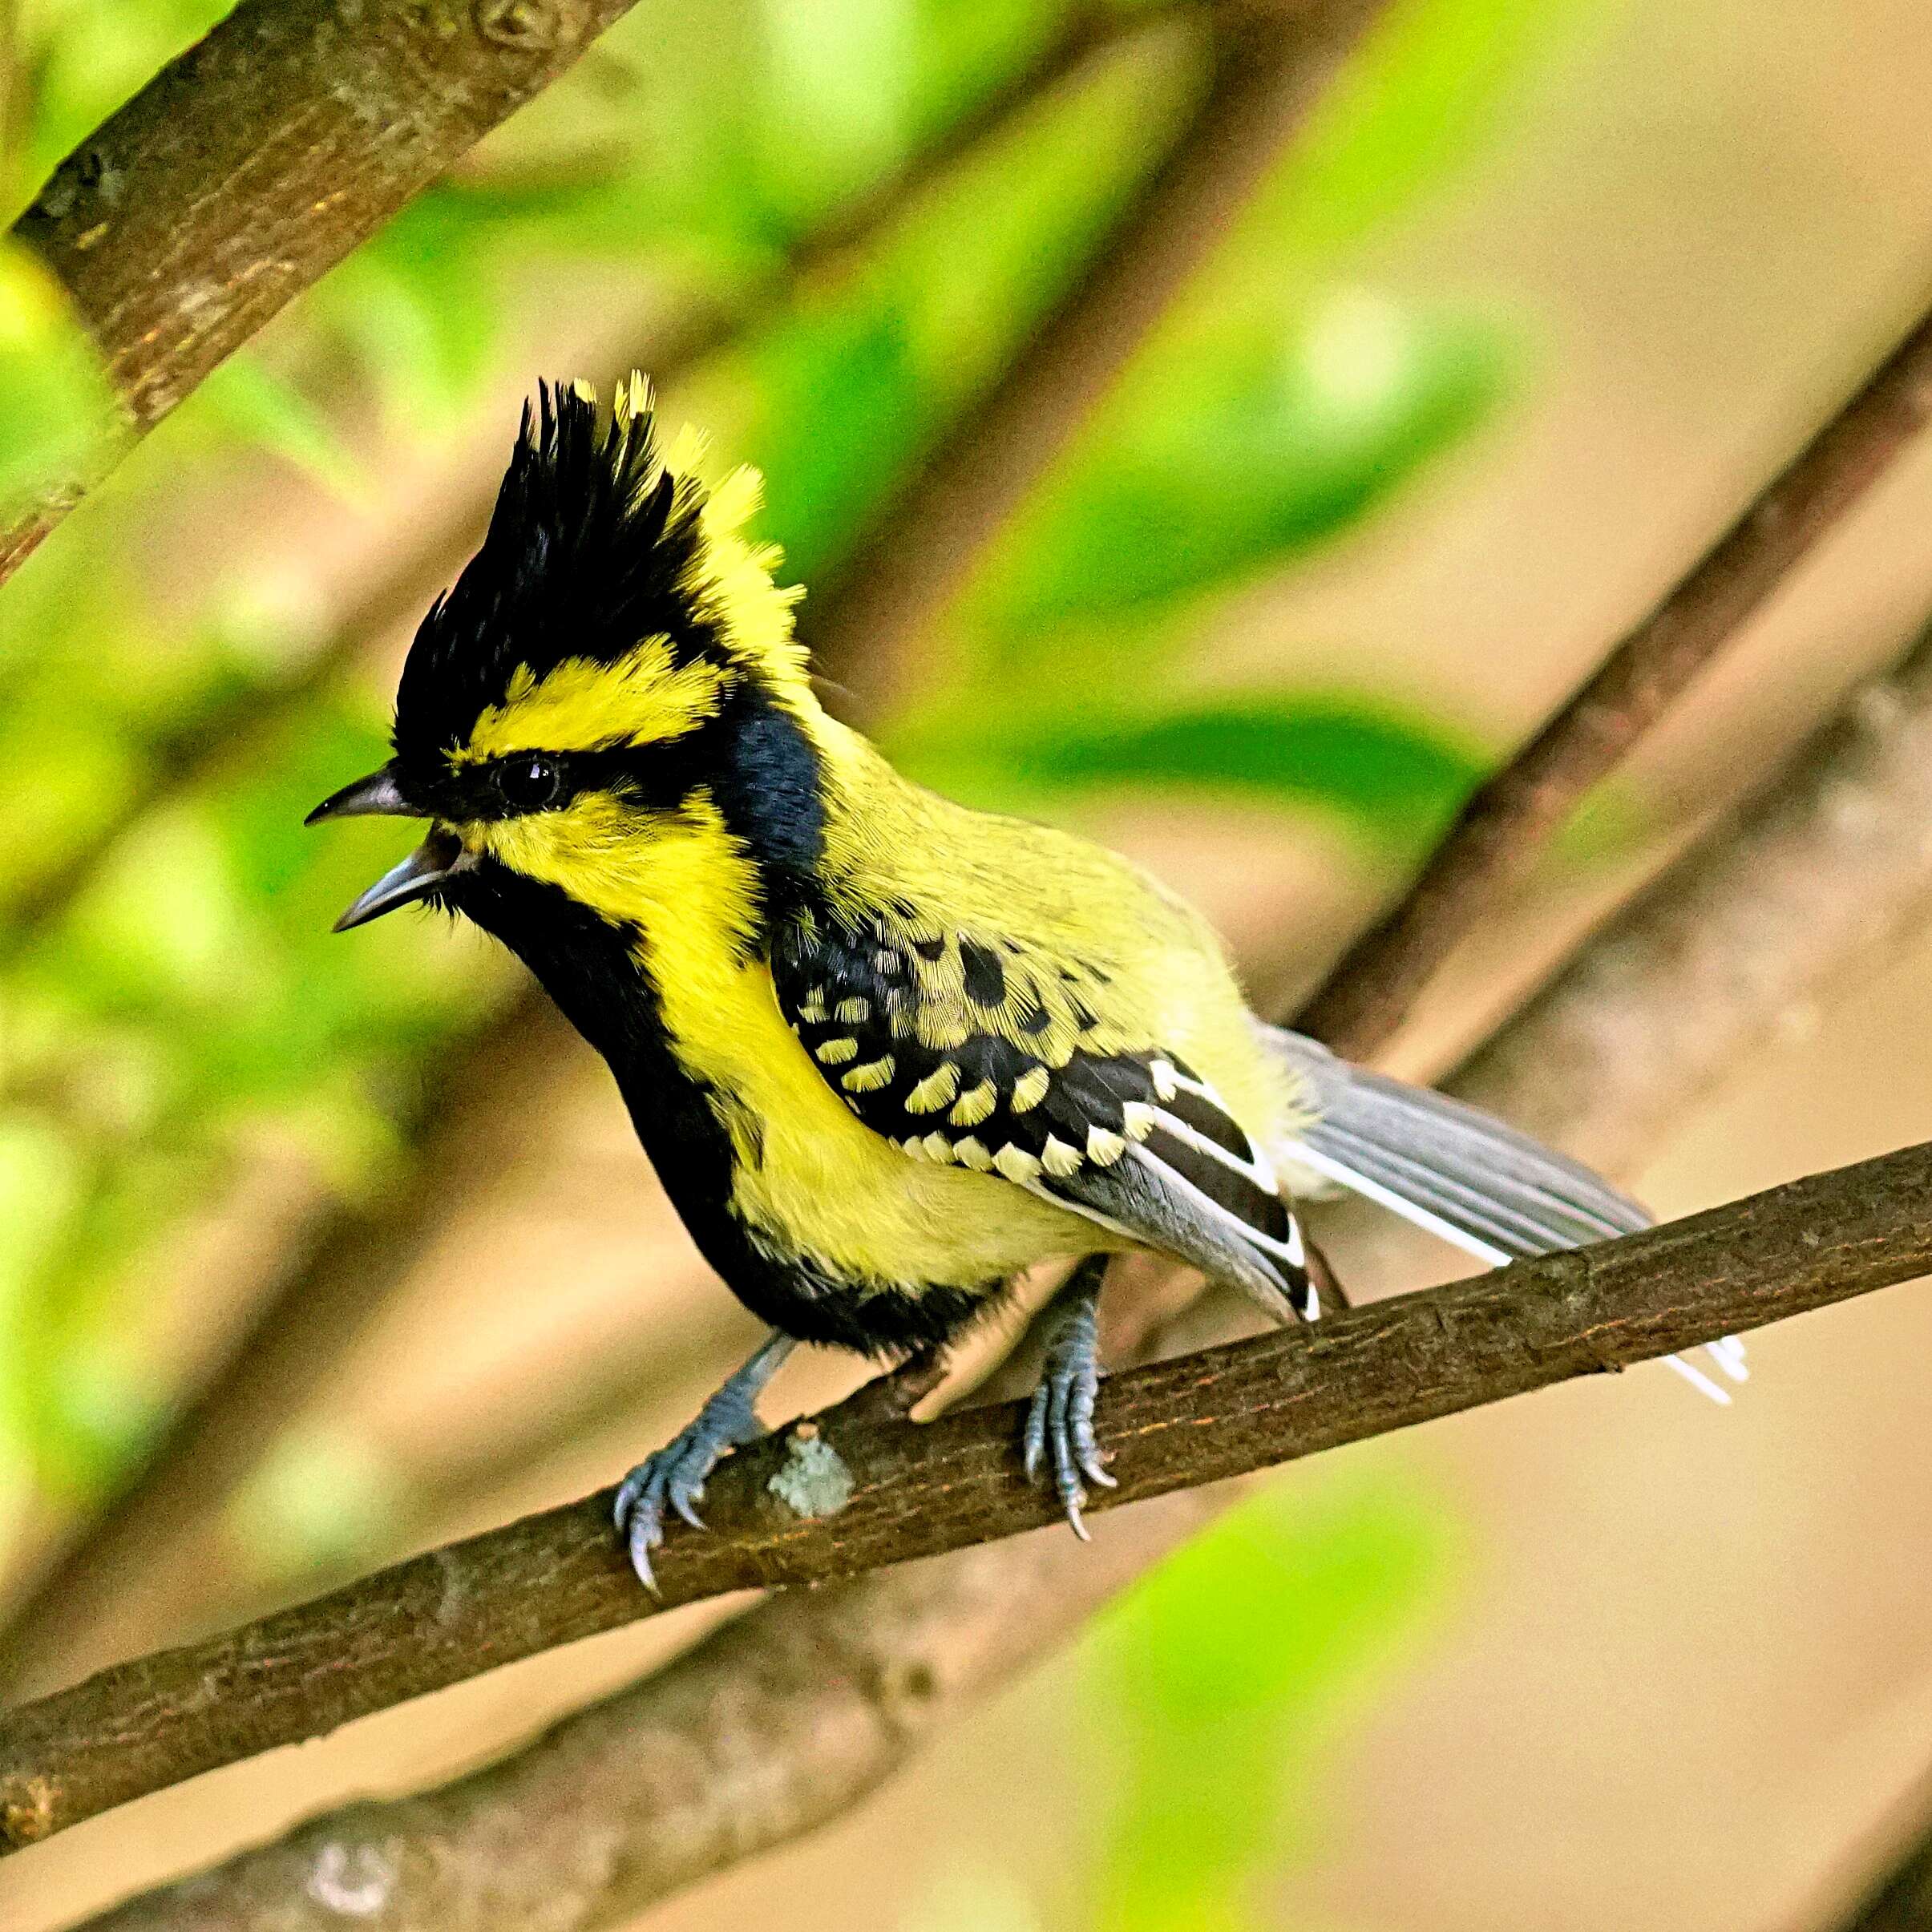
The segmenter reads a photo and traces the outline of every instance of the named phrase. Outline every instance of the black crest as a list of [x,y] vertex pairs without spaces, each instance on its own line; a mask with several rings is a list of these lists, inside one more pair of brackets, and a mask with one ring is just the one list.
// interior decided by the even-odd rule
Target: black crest
[[535,406],[526,402],[519,434],[482,546],[419,625],[400,681],[394,738],[398,755],[423,759],[464,742],[479,712],[500,699],[515,668],[524,665],[538,677],[565,658],[616,661],[651,635],[667,636],[679,657],[716,650],[720,639],[701,590],[703,487],[695,478],[673,478],[661,467],[650,410],[602,419],[590,394],[563,384],[541,383]]

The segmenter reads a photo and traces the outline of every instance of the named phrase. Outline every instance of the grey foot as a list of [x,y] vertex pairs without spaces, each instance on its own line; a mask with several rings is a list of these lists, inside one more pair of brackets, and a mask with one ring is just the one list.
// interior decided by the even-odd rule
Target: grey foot
[[1097,1280],[1075,1291],[1069,1300],[1049,1348],[1042,1376],[1032,1399],[1023,1435],[1024,1466],[1029,1481],[1041,1482],[1050,1457],[1053,1485],[1069,1526],[1083,1541],[1089,1539],[1081,1513],[1089,1497],[1083,1479],[1104,1489],[1117,1486],[1116,1479],[1108,1472],[1093,1428],[1101,1371],[1097,1360]]
[[695,1507],[711,1472],[727,1452],[759,1440],[766,1432],[754,1413],[757,1396],[794,1344],[774,1336],[709,1398],[693,1422],[669,1444],[631,1469],[617,1489],[612,1510],[616,1527],[625,1541],[633,1569],[645,1587],[657,1590],[650,1553],[664,1542],[668,1510],[695,1529],[705,1528]]

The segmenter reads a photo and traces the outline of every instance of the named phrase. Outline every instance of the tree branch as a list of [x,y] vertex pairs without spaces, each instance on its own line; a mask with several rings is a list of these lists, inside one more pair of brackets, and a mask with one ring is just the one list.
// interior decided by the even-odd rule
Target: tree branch
[[360,5],[359,0],[243,0],[231,14],[165,69],[63,162],[14,229],[62,281],[97,348],[122,413],[122,435],[99,471],[64,475],[0,538],[2,582],[129,446],[163,418],[219,364],[491,130],[561,75],[633,0],[429,0],[408,6]]
[[1368,1057],[1383,1044],[1446,954],[1529,869],[1535,857],[1584,794],[1611,770],[1800,562],[1889,468],[1932,415],[1932,313],[1927,316],[1615,649],[1586,685],[1501,771],[1474,794],[1423,871],[1388,916],[1356,940],[1300,1012],[1296,1024],[1352,1058]]
[[[1607,922],[1596,936],[1457,1077],[1456,1090],[1482,1105],[1506,1105],[1518,1124],[1594,1163],[1620,1171],[1725,1073],[1813,1010],[1821,988],[1841,988],[1855,967],[1877,958],[1922,915],[1932,894],[1932,630],[1890,671],[1864,684],[1784,769]],[[1607,1110],[1595,1100],[1606,1082],[1615,1083],[1620,1102]],[[1667,1004],[1655,996],[1666,980],[1676,991]]]
[[[641,1592],[610,1526],[611,1490],[429,1554],[306,1605],[212,1640],[122,1665],[12,1715],[0,1753],[0,1829],[16,1847],[185,1777],[292,1742],[544,1649],[677,1606],[742,1590],[820,1583],[1053,1525],[1057,1502],[1019,1473],[1017,1452],[1023,1404],[954,1412],[929,1425],[855,1420],[843,1405],[733,1457],[709,1485],[712,1534],[673,1538],[659,1563],[660,1599]],[[1130,1371],[1109,1384],[1101,1433],[1119,1486],[1095,1499],[1100,1510],[1228,1478],[1590,1373],[1623,1368],[1910,1279],[1932,1268],[1932,1143],[1795,1182],[1623,1240],[1522,1263],[1449,1287]]]

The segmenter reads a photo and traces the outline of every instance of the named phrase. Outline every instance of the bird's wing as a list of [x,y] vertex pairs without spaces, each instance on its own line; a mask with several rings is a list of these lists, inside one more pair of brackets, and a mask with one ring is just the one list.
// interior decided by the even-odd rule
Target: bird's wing
[[1001,1177],[1144,1246],[1166,1251],[1244,1288],[1276,1313],[1316,1314],[1302,1240],[1272,1160],[1181,1057],[1118,1020],[1105,968],[1055,956],[1009,937],[814,917],[796,922],[774,949],[774,984],[786,1017],[827,1082],[860,1121],[914,1158],[957,1165]]

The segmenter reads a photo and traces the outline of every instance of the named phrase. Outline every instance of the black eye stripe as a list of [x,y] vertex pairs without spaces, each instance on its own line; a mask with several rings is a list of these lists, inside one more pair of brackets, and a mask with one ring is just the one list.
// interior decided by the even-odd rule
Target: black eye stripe
[[646,809],[675,809],[686,802],[693,788],[713,777],[709,748],[693,742],[697,733],[676,740],[566,753],[548,753],[534,750],[495,758],[450,773],[433,787],[421,787],[443,816],[458,821],[495,821],[564,808],[584,793],[609,792]]

